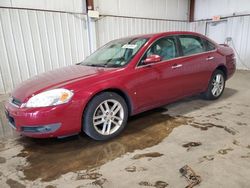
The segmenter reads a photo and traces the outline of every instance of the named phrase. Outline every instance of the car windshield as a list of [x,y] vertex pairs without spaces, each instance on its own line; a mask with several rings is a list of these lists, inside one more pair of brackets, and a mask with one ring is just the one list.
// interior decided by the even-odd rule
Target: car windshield
[[82,62],[78,64],[82,65],[100,67],[121,67],[129,63],[130,61],[144,44],[145,44],[148,39],[146,38],[125,38],[127,39],[123,39],[112,41],[107,44],[92,54]]

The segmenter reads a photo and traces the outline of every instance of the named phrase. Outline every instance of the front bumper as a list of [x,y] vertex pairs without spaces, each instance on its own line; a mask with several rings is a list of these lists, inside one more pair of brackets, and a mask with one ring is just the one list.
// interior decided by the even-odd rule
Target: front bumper
[[80,105],[71,101],[70,103],[50,107],[30,108],[20,108],[8,102],[5,105],[5,111],[8,122],[11,127],[21,134],[29,137],[42,138],[57,137],[61,137],[78,133],[81,131],[81,125],[82,109],[78,106]]

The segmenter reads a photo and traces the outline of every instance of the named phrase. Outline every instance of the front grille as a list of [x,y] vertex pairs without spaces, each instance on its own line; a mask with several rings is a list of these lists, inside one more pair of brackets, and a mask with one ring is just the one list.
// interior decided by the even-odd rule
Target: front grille
[[36,133],[34,132],[39,132],[38,128],[40,127],[21,127],[21,130],[24,132],[31,132]]
[[22,102],[19,100],[13,97],[12,97],[10,101],[11,103],[19,107],[21,106]]
[[55,124],[51,124],[36,126],[22,126],[21,129],[22,132],[31,133],[50,133],[54,132],[60,128],[61,127],[61,123],[53,123]]

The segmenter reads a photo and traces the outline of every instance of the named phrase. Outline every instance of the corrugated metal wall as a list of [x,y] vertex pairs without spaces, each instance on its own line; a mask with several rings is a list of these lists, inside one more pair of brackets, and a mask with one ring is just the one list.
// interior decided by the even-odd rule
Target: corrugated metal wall
[[189,30],[189,22],[171,21],[152,19],[130,18],[123,17],[107,16],[98,20],[96,24],[98,32],[97,33],[97,42],[98,42],[97,46],[100,46],[111,40],[122,37],[132,35],[147,33],[161,32],[178,30],[181,31],[185,31]]
[[200,33],[205,35],[206,33],[206,21],[196,21],[198,22],[193,22],[189,23],[189,30],[191,31]]
[[179,20],[188,20],[189,5],[189,1],[187,0],[94,0],[94,4],[95,10],[99,11],[101,15],[106,15],[127,16],[132,17],[151,18]]
[[63,66],[73,64],[83,60],[85,56],[89,54],[88,31],[86,20],[86,15],[80,14],[74,14],[55,12],[41,11],[14,9],[0,8],[0,93],[10,92],[18,83],[34,75]]
[[[89,54],[89,44],[88,27],[86,15],[80,14],[74,14],[55,12],[27,10],[0,8],[0,93],[5,93],[9,92],[20,82],[27,79],[32,76],[59,67],[76,63],[80,61]],[[109,16],[104,16],[95,22],[96,29],[97,47],[98,47],[113,39],[136,34],[170,31],[178,30],[181,31],[193,31],[206,34],[206,21],[199,21],[190,23],[177,21],[169,21],[157,19],[149,19]],[[232,37],[233,41],[230,45],[235,48],[239,55],[237,58],[237,68],[244,69],[250,69],[250,39],[250,16],[243,16],[241,17],[233,17],[227,19],[227,37]]]
[[250,70],[250,16],[243,16],[239,17],[236,17],[228,18],[227,25],[227,36],[232,38],[232,41],[228,43],[231,47],[235,48],[237,60],[237,68],[240,69],[246,69]]
[[[236,53],[237,63],[237,69],[245,69],[250,70],[250,16],[240,16],[238,17],[232,17],[222,20],[227,20],[226,34],[225,38],[227,37],[231,37],[232,41],[227,44],[234,49]],[[206,35],[206,26],[207,22],[205,21],[196,21],[198,22],[193,22],[189,24],[190,28],[190,32],[191,31],[197,32]]]
[[214,16],[219,15],[222,17],[236,15],[249,14],[250,12],[250,8],[249,10],[250,5],[250,1],[248,0],[201,0],[196,0],[195,3],[195,9],[194,13],[195,20],[210,19]]
[[82,0],[0,0],[0,6],[3,7],[21,8],[28,9],[50,10],[58,11],[62,11],[76,13],[86,13],[86,1]]

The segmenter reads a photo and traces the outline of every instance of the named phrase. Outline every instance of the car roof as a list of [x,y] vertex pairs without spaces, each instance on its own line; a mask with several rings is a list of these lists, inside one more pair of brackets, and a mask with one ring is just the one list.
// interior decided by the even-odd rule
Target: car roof
[[147,38],[151,40],[151,39],[154,40],[158,38],[164,37],[165,36],[182,35],[192,35],[202,37],[202,38],[207,40],[217,46],[219,45],[214,41],[202,34],[196,32],[184,31],[171,31],[169,32],[152,33],[148,34],[143,34],[128,36],[121,38],[115,39],[114,41],[126,39],[134,39]]
[[126,38],[155,38],[168,35],[188,35],[186,34],[192,35],[201,36],[201,34],[195,32],[183,31],[173,31],[169,32],[164,32],[156,33],[144,34],[136,35],[125,37]]

